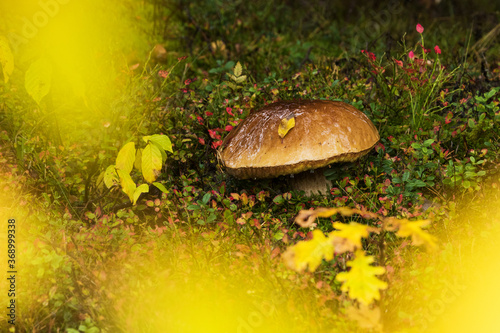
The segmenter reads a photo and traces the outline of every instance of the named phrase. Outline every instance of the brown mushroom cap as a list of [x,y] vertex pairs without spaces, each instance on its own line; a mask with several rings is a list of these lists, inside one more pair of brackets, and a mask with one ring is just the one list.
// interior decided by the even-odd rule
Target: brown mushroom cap
[[[307,170],[323,167],[331,163],[343,161],[353,161],[369,152],[379,140],[378,131],[366,115],[349,104],[337,101],[307,100],[295,100],[272,103],[252,113],[235,128],[230,133],[223,143],[221,148],[220,157],[228,173],[240,179],[255,178],[273,178],[281,175],[294,174]],[[281,120],[291,114],[295,115],[295,126],[287,133],[283,139],[279,137],[278,130]]]

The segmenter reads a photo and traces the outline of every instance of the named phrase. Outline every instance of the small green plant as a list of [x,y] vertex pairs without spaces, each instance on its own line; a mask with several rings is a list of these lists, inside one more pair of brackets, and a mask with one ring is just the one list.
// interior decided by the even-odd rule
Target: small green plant
[[146,143],[146,148],[141,148],[136,150],[134,142],[130,142],[124,145],[117,155],[116,164],[108,167],[99,177],[98,182],[103,181],[105,185],[109,188],[116,186],[120,186],[123,192],[127,194],[131,202],[135,205],[141,194],[149,192],[149,185],[145,183],[137,186],[130,174],[134,167],[141,173],[145,181],[155,186],[164,193],[168,192],[164,185],[155,181],[159,175],[167,158],[166,153],[168,151],[172,153],[172,145],[169,138],[164,135],[153,135],[149,136],[144,136],[143,139]]
[[449,162],[446,169],[446,176],[447,178],[443,180],[443,183],[454,188],[458,188],[461,187],[465,189],[471,189],[478,190],[480,185],[478,185],[482,178],[486,175],[486,171],[482,170],[478,171],[478,166],[479,166],[485,163],[485,159],[476,161],[476,160],[472,155],[470,158],[470,162],[464,163],[461,161],[457,161],[455,162],[451,160]]

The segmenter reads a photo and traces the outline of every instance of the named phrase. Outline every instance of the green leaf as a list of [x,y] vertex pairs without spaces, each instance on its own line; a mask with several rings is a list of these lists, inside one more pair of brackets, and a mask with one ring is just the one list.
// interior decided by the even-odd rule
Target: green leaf
[[202,199],[202,203],[205,205],[207,205],[210,200],[211,196],[211,194],[210,193],[206,193]]
[[7,84],[14,69],[14,58],[7,39],[5,37],[1,36],[0,37],[0,64],[2,67],[4,80]]
[[420,149],[421,147],[422,146],[418,143],[412,143],[411,146],[415,149]]
[[217,217],[215,214],[211,213],[207,218],[207,222],[206,220],[207,223],[211,223],[215,221]]
[[48,94],[51,88],[52,71],[52,67],[49,61],[43,58],[42,58],[31,64],[25,75],[25,88],[29,95],[35,100],[38,105],[40,105],[41,100]]
[[144,149],[142,155],[142,173],[145,180],[149,183],[154,182],[159,174],[162,167],[162,162],[161,153],[158,147],[152,143],[148,143],[148,145]]
[[234,217],[231,211],[231,210],[226,209],[223,214],[225,222],[228,222],[226,223],[230,224],[234,223]]
[[172,146],[170,139],[165,135],[160,135],[157,134],[149,136],[144,136],[143,139],[146,142],[150,141],[155,143],[159,145],[163,150],[173,153]]
[[433,139],[429,139],[423,142],[424,146],[428,147],[429,146],[433,143],[434,143],[435,140]]
[[468,125],[470,128],[474,128],[476,125],[474,120],[473,119],[469,119],[468,121]]
[[410,176],[410,172],[408,171],[404,172],[404,173],[402,177],[402,181],[404,182],[407,182],[409,180]]
[[274,203],[279,204],[283,203],[284,201],[283,197],[281,196],[283,195],[277,195],[273,200]]
[[275,240],[279,240],[283,239],[284,235],[285,234],[281,231],[276,232],[273,236],[273,237]]
[[143,184],[141,185],[135,189],[133,196],[133,205],[135,205],[138,199],[142,193],[148,193],[149,191],[149,187],[147,184]]
[[164,193],[168,193],[170,192],[166,189],[164,185],[158,182],[153,182],[153,185],[157,187],[159,189]]
[[117,172],[119,176],[122,189],[123,192],[127,194],[131,202],[134,202],[134,194],[136,189],[136,185],[132,179],[129,173],[127,173],[123,170],[117,169]]
[[119,152],[116,159],[116,168],[123,171],[127,173],[131,172],[133,167],[136,155],[136,151],[134,142],[130,142],[125,145],[122,148]]
[[109,188],[118,183],[119,181],[118,177],[115,170],[115,166],[113,165],[111,165],[105,170],[103,180],[107,188]]
[[241,62],[237,62],[237,63],[234,68],[234,71],[233,72],[236,77],[239,77],[242,73],[242,67],[240,63]]
[[486,100],[487,100],[495,95],[500,88],[498,87],[496,88],[494,88],[488,92],[489,93],[484,94]]

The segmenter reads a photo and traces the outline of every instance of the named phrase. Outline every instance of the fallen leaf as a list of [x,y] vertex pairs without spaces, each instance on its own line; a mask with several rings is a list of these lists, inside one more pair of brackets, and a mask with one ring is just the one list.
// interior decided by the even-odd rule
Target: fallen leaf
[[278,133],[281,138],[284,138],[287,134],[295,125],[295,115],[292,113],[286,117],[281,119],[280,125],[279,126]]

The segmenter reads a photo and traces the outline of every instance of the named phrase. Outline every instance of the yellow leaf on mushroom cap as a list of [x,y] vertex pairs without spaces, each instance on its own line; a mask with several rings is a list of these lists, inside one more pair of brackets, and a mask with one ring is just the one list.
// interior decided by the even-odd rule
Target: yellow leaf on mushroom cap
[[295,125],[295,115],[292,113],[290,114],[284,118],[282,118],[279,126],[278,131],[279,136],[283,139],[286,135]]

